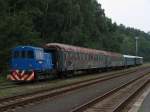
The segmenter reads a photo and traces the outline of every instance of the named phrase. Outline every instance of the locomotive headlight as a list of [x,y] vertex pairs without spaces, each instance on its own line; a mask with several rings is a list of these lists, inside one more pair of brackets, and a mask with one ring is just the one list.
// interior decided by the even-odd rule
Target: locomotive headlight
[[44,63],[42,61],[38,61],[39,65],[40,64]]

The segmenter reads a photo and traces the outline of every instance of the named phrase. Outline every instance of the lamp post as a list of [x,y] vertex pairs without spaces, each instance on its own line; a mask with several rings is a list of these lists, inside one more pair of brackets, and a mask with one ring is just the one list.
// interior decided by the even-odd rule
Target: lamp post
[[135,37],[136,43],[136,56],[138,56],[138,41],[139,37]]

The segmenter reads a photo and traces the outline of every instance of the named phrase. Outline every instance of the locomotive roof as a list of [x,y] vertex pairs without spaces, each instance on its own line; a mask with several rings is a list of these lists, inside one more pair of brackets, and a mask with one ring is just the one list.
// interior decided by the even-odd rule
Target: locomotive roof
[[136,58],[138,58],[142,59],[144,57],[136,56]]
[[39,47],[27,46],[18,46],[12,49],[15,50],[26,50],[37,49],[41,50],[43,49]]
[[55,49],[59,51],[59,50],[62,51],[69,51],[80,52],[94,54],[99,54],[99,53],[104,55],[108,55],[116,57],[119,56],[123,56],[121,54],[112,52],[102,51],[104,50],[99,50],[88,48],[81,47],[70,45],[63,44],[59,43],[49,43],[44,46],[44,47],[48,49]]
[[136,58],[136,56],[128,55],[123,55],[123,57],[130,58]]
[[136,56],[128,55],[123,55],[123,57],[128,58],[136,58],[143,59],[143,57]]

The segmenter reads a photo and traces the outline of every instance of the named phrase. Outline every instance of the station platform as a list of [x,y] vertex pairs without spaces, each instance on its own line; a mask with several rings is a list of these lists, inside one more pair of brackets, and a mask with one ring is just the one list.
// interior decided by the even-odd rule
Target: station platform
[[144,101],[141,106],[139,110],[137,111],[140,112],[150,112],[150,93],[149,93],[144,100]]
[[150,112],[150,86],[138,99],[133,105],[133,107],[127,112]]

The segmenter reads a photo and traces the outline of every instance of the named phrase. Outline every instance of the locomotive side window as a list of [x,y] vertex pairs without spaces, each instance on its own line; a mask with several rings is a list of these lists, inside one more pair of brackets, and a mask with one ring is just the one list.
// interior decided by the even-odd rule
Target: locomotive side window
[[33,51],[27,51],[27,57],[30,58],[34,58],[34,54]]
[[24,58],[26,57],[26,52],[24,51],[21,52],[21,57]]
[[19,51],[15,51],[14,54],[13,58],[14,57],[15,58],[19,58],[20,56],[20,52]]

